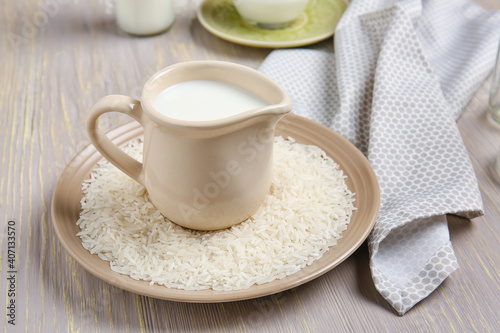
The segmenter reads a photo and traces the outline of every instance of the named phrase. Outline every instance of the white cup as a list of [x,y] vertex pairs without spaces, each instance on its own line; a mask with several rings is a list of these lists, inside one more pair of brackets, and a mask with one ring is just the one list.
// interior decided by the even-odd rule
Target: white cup
[[282,26],[292,22],[300,16],[304,10],[309,0],[232,0],[238,12],[244,20],[251,24],[272,28]]

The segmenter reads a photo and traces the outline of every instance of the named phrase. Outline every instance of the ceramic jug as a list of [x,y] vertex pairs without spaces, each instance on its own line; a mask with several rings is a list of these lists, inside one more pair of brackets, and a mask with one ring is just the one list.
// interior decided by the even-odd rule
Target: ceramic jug
[[[291,99],[279,85],[260,72],[238,64],[215,61],[195,61],[175,64],[154,74],[143,87],[141,101],[126,96],[114,95],[104,97],[91,108],[87,121],[87,131],[92,142],[104,157],[136,181],[145,186],[152,202],[167,219],[184,227],[200,230],[214,230],[226,228],[241,222],[257,210],[269,192],[272,178],[274,132],[276,123],[293,108]],[[172,118],[160,112],[155,106],[155,101],[164,90],[176,84],[196,80],[217,81],[238,87],[264,100],[266,105],[227,117],[213,120],[185,120]],[[144,131],[144,147],[142,163],[129,156],[109,140],[97,124],[98,117],[107,112],[119,112],[127,114],[142,124]],[[198,98],[194,95],[186,98]]]

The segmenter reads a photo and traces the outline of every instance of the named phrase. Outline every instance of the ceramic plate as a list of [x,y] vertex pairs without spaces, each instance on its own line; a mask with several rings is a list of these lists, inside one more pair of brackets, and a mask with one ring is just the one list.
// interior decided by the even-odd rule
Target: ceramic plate
[[[134,280],[128,276],[117,273],[110,269],[109,262],[102,260],[96,255],[91,254],[83,248],[80,238],[76,236],[80,228],[76,225],[80,211],[80,201],[83,195],[81,185],[102,157],[91,144],[73,158],[64,170],[55,189],[52,202],[52,221],[56,232],[62,244],[72,257],[89,272],[99,278],[117,287],[139,294],[156,298],[178,301],[193,302],[221,302],[248,299],[268,295],[292,288],[307,282],[329,271],[350,256],[364,241],[373,227],[379,208],[380,194],[377,179],[368,161],[352,144],[331,130],[315,122],[290,113],[277,124],[277,135],[294,137],[299,143],[319,145],[338,164],[347,176],[346,183],[350,190],[356,193],[355,209],[347,229],[343,233],[337,245],[331,248],[319,259],[300,271],[283,279],[237,291],[215,291],[211,290],[191,291],[180,290],[157,285],[149,285],[149,282]],[[107,134],[118,146],[143,135],[143,129],[138,123],[132,122],[119,127]]]
[[345,0],[310,0],[303,14],[288,26],[281,28],[271,29],[261,28],[251,25],[246,24],[236,10],[233,4],[232,0],[205,0],[198,8],[197,15],[200,22],[209,32],[221,38],[236,43],[256,47],[282,48],[289,47],[296,47],[315,43],[325,39],[333,35],[336,26],[347,6]]

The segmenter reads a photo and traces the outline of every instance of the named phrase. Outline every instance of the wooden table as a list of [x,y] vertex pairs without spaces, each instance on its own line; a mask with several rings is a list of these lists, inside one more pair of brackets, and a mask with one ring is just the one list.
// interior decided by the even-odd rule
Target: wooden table
[[[477,175],[484,201],[485,215],[472,221],[454,217],[449,218],[451,237],[461,267],[433,293],[403,317],[398,317],[375,289],[370,276],[367,246],[363,245],[355,254],[338,267],[316,280],[288,291],[254,300],[215,304],[190,304],[153,299],[122,290],[101,281],[81,268],[62,247],[52,227],[50,209],[51,197],[59,175],[73,156],[90,142],[83,127],[87,111],[98,98],[108,94],[124,94],[138,97],[142,84],[156,70],[181,61],[201,59],[216,59],[236,62],[256,68],[270,51],[237,45],[218,39],[203,29],[195,18],[179,16],[169,32],[155,37],[139,38],[126,35],[116,27],[113,15],[108,13],[110,1],[47,1],[53,5],[43,10],[35,1],[3,1],[0,5],[0,179],[1,267],[0,294],[1,304],[0,329],[23,332],[101,332],[174,331],[210,332],[245,332],[418,331],[470,331],[487,332],[500,331],[499,249],[500,227],[500,184],[492,178],[493,164],[500,145],[500,128],[489,121],[486,115],[488,80],[479,90],[465,110],[458,123]],[[14,257],[15,274],[15,327],[7,323],[11,269],[9,259]],[[124,116],[112,115],[103,120],[108,130],[127,121]],[[8,251],[8,231],[16,232],[16,246]],[[500,8],[500,3],[484,0],[483,6]]]

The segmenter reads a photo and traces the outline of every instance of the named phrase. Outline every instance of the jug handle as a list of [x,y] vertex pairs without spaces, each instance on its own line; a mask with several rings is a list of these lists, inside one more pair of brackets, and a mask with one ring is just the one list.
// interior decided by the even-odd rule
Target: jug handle
[[144,127],[145,122],[149,119],[143,112],[140,101],[127,96],[119,95],[110,95],[104,97],[94,104],[90,110],[86,122],[87,132],[91,141],[98,151],[109,161],[130,177],[141,184],[145,185],[144,179],[143,164],[127,154],[115,145],[106,135],[101,127],[97,123],[98,118],[105,113],[110,112],[117,112],[125,114],[136,120]]

